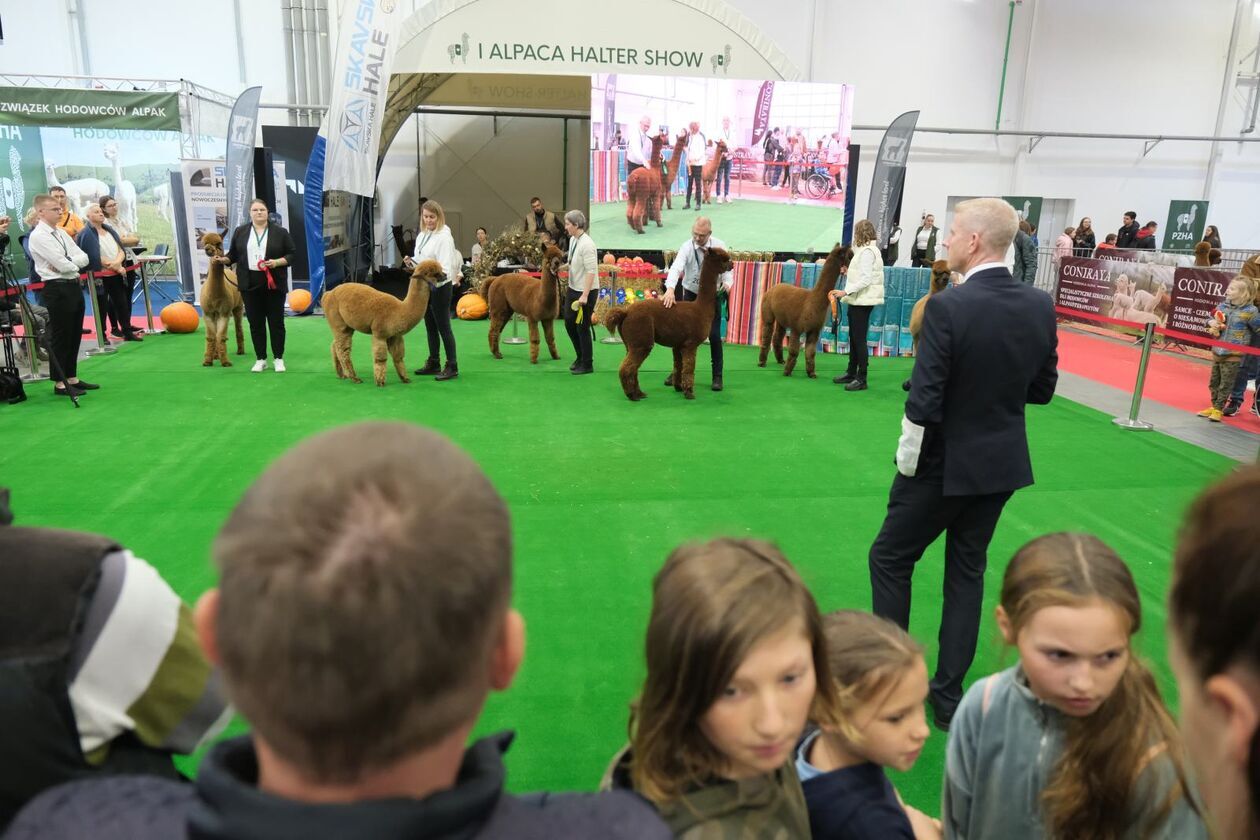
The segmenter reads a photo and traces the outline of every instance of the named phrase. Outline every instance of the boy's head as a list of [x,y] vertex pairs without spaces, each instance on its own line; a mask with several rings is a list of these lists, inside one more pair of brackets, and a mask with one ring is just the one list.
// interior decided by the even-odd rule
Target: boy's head
[[353,782],[471,727],[489,690],[508,687],[523,650],[523,624],[510,605],[512,544],[506,504],[474,461],[438,433],[402,422],[364,422],[328,431],[301,442],[270,465],[245,493],[214,542],[212,552],[220,573],[219,589],[206,594],[197,607],[197,628],[207,654],[221,666],[232,702],[250,722],[260,744],[309,781],[328,784]]
[[1118,240],[1118,235],[1113,233],[1107,235],[1104,240],[1106,244],[1110,244],[1114,245]]

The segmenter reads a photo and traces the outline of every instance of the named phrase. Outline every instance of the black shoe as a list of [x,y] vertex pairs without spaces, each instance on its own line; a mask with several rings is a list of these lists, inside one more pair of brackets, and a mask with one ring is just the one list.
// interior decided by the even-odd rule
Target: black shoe
[[82,396],[84,392],[71,386],[67,388],[54,387],[54,394],[57,396],[68,397],[73,396],[77,397]]
[[723,377],[719,375],[714,377],[712,383],[711,390],[715,392],[719,392],[723,390]]
[[93,331],[85,328],[81,328],[81,334],[85,335],[89,334]]
[[572,375],[582,375],[594,373],[593,363],[582,363],[572,370]]
[[911,380],[907,379],[902,384],[903,391],[909,392],[911,389]]
[[414,371],[415,375],[420,376],[435,375],[442,371],[438,359],[432,357],[428,359],[423,367]]
[[580,361],[574,361],[569,367],[570,372],[576,372],[580,366]]
[[929,695],[928,703],[932,710],[932,716],[934,725],[942,732],[948,732],[952,723],[952,719],[956,712],[956,706],[951,709],[946,709],[939,706],[934,698]]
[[110,330],[110,335],[116,337],[121,338],[125,337],[123,331],[117,328],[115,328]]
[[1239,411],[1241,407],[1241,403],[1237,403],[1230,399],[1226,404],[1222,410],[1222,416],[1235,416]]
[[435,376],[435,381],[444,381],[456,378],[458,377],[458,367],[456,363],[448,362],[441,372]]
[[134,342],[143,341],[143,336],[135,331],[131,331],[124,334],[123,338],[124,342]]
[[68,383],[71,387],[81,391],[96,390],[101,387],[97,384],[91,383],[81,380],[73,383]]
[[855,391],[866,390],[868,386],[865,379],[854,378],[852,381],[848,382],[845,386],[845,391]]
[[844,375],[833,378],[833,384],[846,384],[852,381],[856,378],[853,373],[845,373]]

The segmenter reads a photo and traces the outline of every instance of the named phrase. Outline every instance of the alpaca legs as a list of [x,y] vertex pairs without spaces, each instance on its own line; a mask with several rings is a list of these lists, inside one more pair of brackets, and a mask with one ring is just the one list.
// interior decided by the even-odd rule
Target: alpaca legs
[[774,327],[774,319],[766,310],[764,303],[760,327],[760,339],[759,337],[760,348],[758,364],[759,367],[765,367],[770,348]]
[[805,335],[805,353],[806,369],[808,378],[816,378],[815,359],[817,347],[820,336],[820,330],[812,330]]
[[205,352],[203,360],[203,366],[212,366],[214,360],[218,355],[216,345],[216,340],[217,333],[210,318],[206,316],[205,323]]
[[405,345],[403,335],[395,335],[387,339],[387,348],[394,363],[395,369],[401,382],[408,383],[411,381],[406,372],[405,361],[404,357],[405,353]]
[[791,376],[794,369],[800,352],[801,337],[800,332],[794,329],[791,334],[789,341],[789,355],[784,370],[784,376]]
[[781,323],[776,323],[771,341],[776,361],[780,365],[784,364],[783,344],[786,333],[786,327]]
[[555,342],[554,324],[554,320],[544,320],[542,324],[545,339],[552,359],[557,361],[560,357]]
[[218,357],[222,367],[228,367],[233,365],[228,358],[227,349],[227,334],[230,321],[230,315],[223,315],[217,321],[215,325],[216,331],[216,341]]
[[694,374],[697,351],[697,345],[690,345],[682,351],[682,361],[683,365],[682,376],[682,390],[686,399],[692,400],[695,399],[694,388]]
[[330,344],[330,351],[334,367],[334,371],[339,379],[345,379],[346,375],[343,370],[341,361],[338,350],[336,334]]
[[675,347],[672,349],[673,355],[673,370],[670,378],[670,382],[676,391],[683,392],[683,377],[682,373],[683,365],[683,351],[681,347]]
[[532,318],[528,318],[528,329],[530,352],[530,360],[531,364],[537,364],[540,346],[540,339],[538,325],[537,321]]
[[351,350],[353,330],[347,329],[336,334],[334,338],[334,352],[339,361],[341,372],[352,381],[356,383],[363,382],[357,375],[354,369],[351,358]]
[[373,334],[372,337],[372,347],[374,380],[377,386],[384,387],[385,383],[385,365],[388,354],[387,338]]
[[619,368],[619,376],[624,394],[632,401],[639,401],[647,397],[640,387],[638,376],[639,369],[650,352],[651,345],[645,350],[638,346],[626,344],[626,355]]
[[503,359],[502,355],[500,351],[500,337],[502,329],[506,322],[508,316],[504,317],[496,313],[491,316],[488,338],[490,351],[495,359]]

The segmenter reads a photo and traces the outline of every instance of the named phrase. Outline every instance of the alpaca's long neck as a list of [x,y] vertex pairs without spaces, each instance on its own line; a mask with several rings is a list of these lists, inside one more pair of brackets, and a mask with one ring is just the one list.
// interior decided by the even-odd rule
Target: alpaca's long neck
[[112,161],[113,167],[114,187],[116,192],[119,188],[119,185],[122,181],[122,174],[119,157],[115,156]]
[[667,165],[667,173],[668,183],[672,183],[677,175],[683,151],[685,147],[685,140],[680,140],[675,143],[672,155]]
[[653,149],[650,162],[650,166],[653,171],[659,172],[661,167],[662,155],[662,143],[653,141]]
[[708,266],[702,266],[697,298],[697,302],[701,304],[702,308],[706,308],[712,304],[716,297],[716,288],[718,276],[716,271],[711,270]]
[[224,267],[221,263],[211,260],[206,280],[203,290],[203,296],[206,291],[215,292],[226,289],[226,277]]
[[828,304],[828,293],[836,287],[840,273],[840,264],[829,259],[824,265],[822,273],[811,291],[811,301],[815,306],[824,307]]
[[544,312],[556,309],[558,299],[557,279],[553,274],[550,267],[551,260],[544,256],[542,268],[542,287],[540,293],[540,301]]
[[424,282],[414,276],[410,281],[407,294],[401,303],[413,316],[418,313],[420,318],[424,318],[431,292],[428,282]]

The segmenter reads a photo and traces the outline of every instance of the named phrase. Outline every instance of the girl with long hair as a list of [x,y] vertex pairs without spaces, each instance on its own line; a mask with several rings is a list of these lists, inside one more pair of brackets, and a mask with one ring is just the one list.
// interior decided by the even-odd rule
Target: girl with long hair
[[825,725],[834,723],[835,689],[827,664],[821,618],[811,594],[786,558],[771,544],[752,540],[717,539],[707,543],[681,546],[672,553],[654,581],[652,610],[646,638],[647,677],[630,720],[630,747],[616,758],[604,786],[633,789],[653,803],[677,837],[809,837],[809,818],[793,762],[793,751],[810,718]]
[[1124,838],[1193,840],[1207,836],[1186,782],[1180,738],[1149,671],[1131,651],[1131,638],[1141,627],[1141,602],[1130,570],[1112,549],[1092,535],[1056,532],[1031,541],[1016,553],[1004,575],[996,621],[1006,642],[1018,650],[1019,664],[975,683],[966,694],[951,725],[947,754],[944,809],[945,837],[1118,840]]
[[867,342],[871,313],[876,306],[883,303],[885,298],[884,277],[884,265],[873,223],[866,218],[856,223],[853,230],[853,256],[847,271],[844,288],[829,291],[829,299],[833,301],[842,300],[848,305],[849,341],[849,360],[846,373],[833,379],[834,384],[843,384],[847,391],[866,390],[869,352]]

